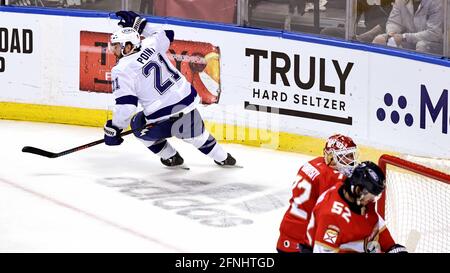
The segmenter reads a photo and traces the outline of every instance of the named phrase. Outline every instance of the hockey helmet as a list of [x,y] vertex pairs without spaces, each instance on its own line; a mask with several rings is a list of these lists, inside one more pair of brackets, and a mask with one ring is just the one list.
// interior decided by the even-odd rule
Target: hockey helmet
[[324,153],[325,162],[330,166],[347,176],[351,175],[351,174],[357,163],[358,155],[357,145],[354,142],[350,137],[340,134],[331,135],[327,140],[323,151]]
[[386,180],[385,175],[381,169],[378,165],[370,161],[364,161],[356,166],[356,167],[353,171],[351,176],[347,178],[345,182],[346,190],[353,198],[355,198],[359,206],[361,200],[365,199],[367,201],[376,201],[381,195],[385,188],[386,184]]
[[141,44],[141,41],[139,33],[134,29],[130,27],[126,27],[119,30],[113,33],[110,38],[110,50],[113,51],[113,49],[118,43],[120,46],[122,55],[126,56],[130,54],[130,53],[126,54],[125,55],[123,51],[127,43],[131,43],[133,46],[132,53],[134,49],[139,48]]

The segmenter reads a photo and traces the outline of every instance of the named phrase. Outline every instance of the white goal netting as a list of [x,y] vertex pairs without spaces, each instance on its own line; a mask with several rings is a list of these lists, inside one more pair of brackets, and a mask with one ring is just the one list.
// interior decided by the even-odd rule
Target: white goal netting
[[[386,163],[387,184],[385,206],[385,218],[388,227],[392,235],[396,242],[406,246],[409,252],[446,252],[450,254],[450,162],[446,160],[415,158],[409,157],[405,160],[393,157],[389,157],[390,162]],[[431,169],[421,167],[425,166]]]

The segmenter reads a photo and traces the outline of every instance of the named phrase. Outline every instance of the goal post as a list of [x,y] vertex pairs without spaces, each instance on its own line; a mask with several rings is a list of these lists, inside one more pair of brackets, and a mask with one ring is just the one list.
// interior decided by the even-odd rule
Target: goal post
[[410,252],[450,252],[450,242],[447,241],[450,237],[450,175],[433,168],[433,162],[437,159],[430,159],[430,164],[426,166],[394,156],[385,154],[381,156],[378,163],[380,167],[386,174],[386,190],[378,202],[377,207],[378,212],[386,221],[386,223],[394,239],[399,243],[405,245]]

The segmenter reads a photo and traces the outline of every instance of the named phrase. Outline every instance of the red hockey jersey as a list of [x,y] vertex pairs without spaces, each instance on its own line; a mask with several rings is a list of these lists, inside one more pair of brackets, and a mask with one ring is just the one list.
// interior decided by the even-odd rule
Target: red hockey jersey
[[351,206],[342,197],[339,189],[340,185],[336,185],[324,193],[317,201],[315,208],[313,209],[307,233],[309,244],[313,249],[314,252],[369,252],[374,253],[385,252],[391,248],[395,243],[386,227],[385,223],[381,216],[375,211],[375,203],[370,203],[362,214],[356,213],[356,209],[350,210]]
[[299,169],[296,180],[293,185],[292,192],[292,196],[290,200],[290,206],[286,212],[280,226],[280,236],[277,243],[277,249],[286,252],[299,252],[298,244],[307,244],[306,232],[312,209],[313,209],[319,196],[336,183],[344,182],[345,176],[327,165],[323,157],[318,157],[306,163]]

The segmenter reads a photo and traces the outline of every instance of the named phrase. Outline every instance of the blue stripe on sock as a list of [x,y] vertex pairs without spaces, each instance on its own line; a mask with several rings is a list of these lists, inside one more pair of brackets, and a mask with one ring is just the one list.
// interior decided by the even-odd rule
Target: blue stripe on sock
[[208,139],[199,149],[200,151],[206,155],[210,153],[213,148],[214,148],[217,143],[214,137],[210,135]]
[[153,153],[157,154],[162,151],[165,146],[167,142],[167,140],[163,140],[165,141],[158,142],[154,144],[149,147],[148,147]]

